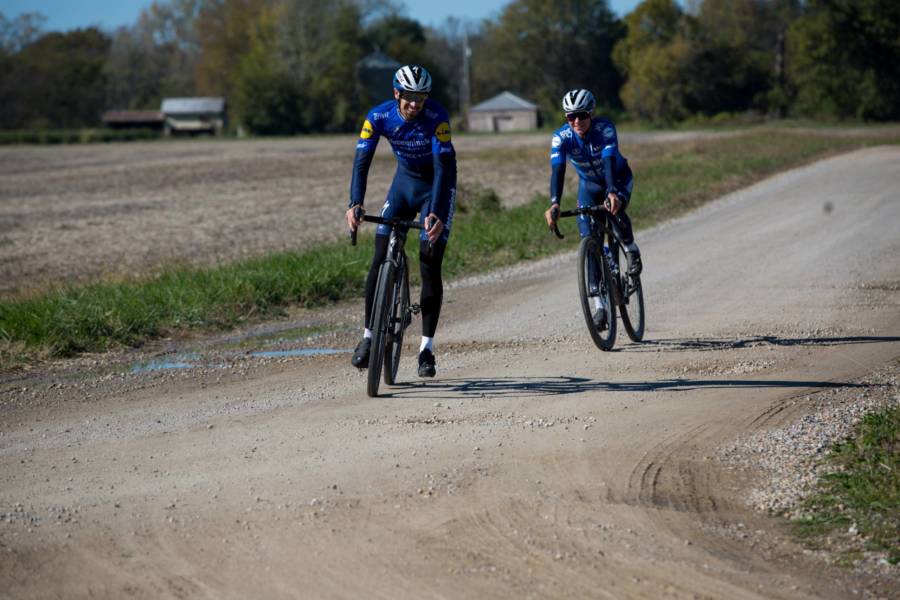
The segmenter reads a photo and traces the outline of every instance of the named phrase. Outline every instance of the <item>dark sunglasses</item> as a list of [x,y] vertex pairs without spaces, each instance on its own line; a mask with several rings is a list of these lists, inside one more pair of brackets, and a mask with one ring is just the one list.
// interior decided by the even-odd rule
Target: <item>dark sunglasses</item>
[[419,92],[402,91],[400,94],[400,98],[406,101],[411,102],[423,103],[427,99],[428,95],[427,93]]
[[574,122],[579,119],[583,121],[590,118],[590,113],[585,111],[576,112],[567,114],[566,117],[567,121]]

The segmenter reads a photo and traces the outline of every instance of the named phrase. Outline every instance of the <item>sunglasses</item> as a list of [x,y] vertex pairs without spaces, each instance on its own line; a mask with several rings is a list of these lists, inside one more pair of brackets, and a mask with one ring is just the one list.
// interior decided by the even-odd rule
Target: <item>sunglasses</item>
[[574,122],[579,119],[583,121],[590,118],[590,113],[585,111],[576,112],[567,114],[566,117],[567,121]]
[[419,92],[414,92],[404,91],[400,93],[400,98],[408,102],[412,102],[423,103],[427,99],[428,95],[427,93]]

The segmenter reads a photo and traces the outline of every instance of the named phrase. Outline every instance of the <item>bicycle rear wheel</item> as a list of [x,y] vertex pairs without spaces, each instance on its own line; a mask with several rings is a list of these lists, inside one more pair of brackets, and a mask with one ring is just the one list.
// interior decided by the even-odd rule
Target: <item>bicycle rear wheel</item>
[[399,271],[395,283],[392,287],[392,308],[390,312],[390,320],[384,355],[384,382],[388,385],[394,385],[399,367],[404,332],[409,323],[409,311],[410,301],[408,267],[408,263],[403,260],[403,268]]
[[578,255],[578,275],[579,291],[583,312],[588,330],[594,342],[600,350],[609,351],[614,347],[617,325],[615,296],[613,290],[613,280],[599,241],[593,235],[582,239]]
[[616,259],[619,266],[618,285],[620,293],[618,306],[622,319],[624,328],[629,338],[636,343],[642,341],[645,327],[645,309],[640,276],[631,276],[627,274],[628,266],[624,251],[616,240],[612,254]]
[[386,261],[380,265],[376,287],[372,317],[372,338],[367,376],[367,394],[371,397],[377,397],[382,368],[384,361],[386,340],[388,335],[389,319],[392,301],[392,293],[395,267],[392,262]]

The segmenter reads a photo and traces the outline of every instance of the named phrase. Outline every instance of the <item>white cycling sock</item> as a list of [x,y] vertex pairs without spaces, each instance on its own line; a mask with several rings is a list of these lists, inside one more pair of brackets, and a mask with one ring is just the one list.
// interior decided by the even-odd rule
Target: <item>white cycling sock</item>
[[373,334],[371,329],[366,328],[364,331],[364,338],[371,339]]
[[433,337],[422,336],[421,340],[420,351],[421,352],[427,348],[429,350],[433,352]]

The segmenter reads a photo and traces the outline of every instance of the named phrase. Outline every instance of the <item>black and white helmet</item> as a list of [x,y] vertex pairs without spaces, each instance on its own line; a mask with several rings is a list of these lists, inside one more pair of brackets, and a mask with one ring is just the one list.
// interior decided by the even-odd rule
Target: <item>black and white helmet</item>
[[585,89],[575,89],[566,93],[563,98],[562,105],[563,111],[567,114],[578,112],[585,112],[592,113],[596,104],[595,99],[592,93]]
[[411,92],[430,93],[432,86],[432,78],[426,69],[417,65],[405,65],[398,69],[395,74],[393,80],[393,87],[401,92],[406,91]]

